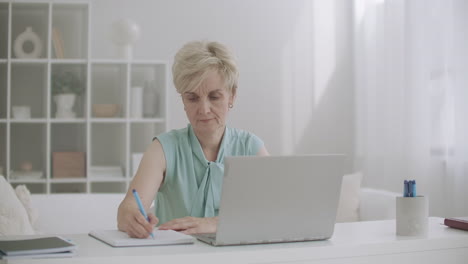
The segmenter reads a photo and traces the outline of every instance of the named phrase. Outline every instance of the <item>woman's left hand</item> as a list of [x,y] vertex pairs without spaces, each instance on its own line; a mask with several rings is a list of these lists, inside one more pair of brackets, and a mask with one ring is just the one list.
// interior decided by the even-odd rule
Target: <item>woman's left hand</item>
[[203,218],[193,217],[184,217],[182,218],[174,219],[163,224],[159,226],[159,230],[172,230],[179,231],[186,234],[211,233],[215,233],[217,228],[218,217]]

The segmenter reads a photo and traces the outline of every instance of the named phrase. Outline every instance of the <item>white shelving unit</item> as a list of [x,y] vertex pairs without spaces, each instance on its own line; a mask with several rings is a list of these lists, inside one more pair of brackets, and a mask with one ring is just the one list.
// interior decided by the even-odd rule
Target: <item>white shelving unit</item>
[[[25,184],[34,193],[69,193],[73,192],[90,193],[125,192],[133,174],[134,154],[143,153],[154,135],[167,131],[167,91],[168,69],[165,61],[150,61],[95,59],[90,57],[90,2],[63,2],[51,1],[39,2],[9,1],[0,3],[0,175],[4,175],[12,185]],[[85,91],[77,96],[73,110],[76,114],[76,118],[56,118],[56,107],[52,93],[52,75],[63,72],[70,72],[77,76]],[[57,152],[85,153],[84,175],[77,177],[54,177],[54,159],[52,155]],[[42,42],[43,50],[39,58],[19,58],[15,56],[14,47],[15,39],[28,27],[32,27]],[[142,116],[135,117],[132,113],[132,87],[143,87]],[[118,104],[119,112],[113,117],[99,117],[92,111],[95,104]],[[13,106],[29,106],[32,117],[25,119],[19,119],[12,114]],[[57,29],[63,42],[63,57],[57,58],[52,31]],[[35,177],[24,177],[29,169]],[[114,176],[116,171],[121,172],[122,176]],[[27,51],[27,41],[22,46]]]

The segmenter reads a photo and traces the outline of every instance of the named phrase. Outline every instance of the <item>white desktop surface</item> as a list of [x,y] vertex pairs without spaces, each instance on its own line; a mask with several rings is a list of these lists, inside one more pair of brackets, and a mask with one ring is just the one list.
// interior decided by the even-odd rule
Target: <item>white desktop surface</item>
[[215,247],[197,241],[192,245],[184,245],[120,248],[113,248],[85,234],[68,235],[63,237],[71,239],[79,246],[77,255],[71,258],[53,259],[34,259],[12,260],[6,263],[166,263],[308,263],[439,263],[468,263],[468,231],[456,230],[443,225],[443,218],[430,217],[429,224],[429,234],[425,237],[400,237],[395,235],[395,220],[345,223],[336,224],[333,236],[330,240],[293,243]]

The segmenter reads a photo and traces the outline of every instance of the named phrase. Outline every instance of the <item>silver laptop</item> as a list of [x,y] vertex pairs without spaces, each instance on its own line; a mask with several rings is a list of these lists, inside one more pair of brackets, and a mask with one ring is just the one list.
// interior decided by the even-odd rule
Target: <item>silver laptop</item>
[[225,168],[217,230],[216,234],[204,234],[194,235],[197,239],[216,246],[303,241],[328,239],[332,236],[335,222],[344,168],[345,155],[305,155],[301,156],[275,156],[261,157],[257,156],[225,157]]

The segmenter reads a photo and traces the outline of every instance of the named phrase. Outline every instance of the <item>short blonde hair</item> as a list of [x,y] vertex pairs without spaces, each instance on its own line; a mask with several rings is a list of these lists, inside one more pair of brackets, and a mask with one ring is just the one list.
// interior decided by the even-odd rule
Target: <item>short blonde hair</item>
[[223,78],[226,88],[231,95],[235,95],[237,88],[238,75],[239,75],[235,59],[229,49],[224,45],[217,42],[195,41],[185,44],[177,53],[174,59],[174,63],[172,67],[173,79],[174,84],[178,93],[182,94],[195,89],[205,80],[207,73],[214,70]]

